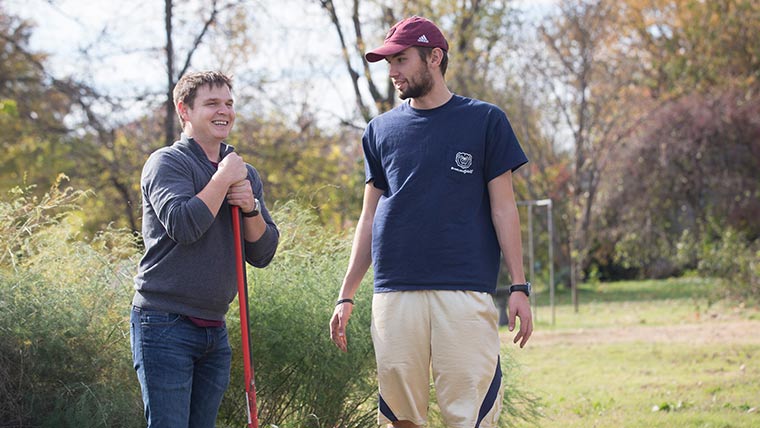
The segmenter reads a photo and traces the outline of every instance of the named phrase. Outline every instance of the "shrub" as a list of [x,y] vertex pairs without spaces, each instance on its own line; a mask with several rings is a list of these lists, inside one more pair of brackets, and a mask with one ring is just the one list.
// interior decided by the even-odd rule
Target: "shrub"
[[107,231],[88,241],[78,236],[74,203],[81,193],[54,189],[41,200],[27,198],[25,191],[17,190],[13,202],[0,204],[0,233],[7,255],[0,265],[0,385],[0,419],[11,426],[137,427],[142,417],[129,356],[128,330],[123,318],[134,261],[123,255],[137,253],[131,234],[123,231]]
[[723,286],[715,289],[723,291],[723,295],[715,297],[729,297],[756,303],[760,290],[760,239],[750,241],[741,233],[732,228],[726,228],[719,232],[704,232],[700,234],[702,238],[698,239],[688,231],[684,232],[678,245],[678,258],[683,264],[693,266],[699,275],[710,277],[722,282]]

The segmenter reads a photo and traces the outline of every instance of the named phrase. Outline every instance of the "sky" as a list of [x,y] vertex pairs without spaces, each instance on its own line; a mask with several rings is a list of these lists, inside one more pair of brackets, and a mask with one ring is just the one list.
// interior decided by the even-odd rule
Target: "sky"
[[[60,78],[72,75],[93,84],[105,94],[130,96],[148,91],[161,95],[166,85],[164,57],[160,50],[165,41],[163,1],[153,0],[118,1],[114,0],[5,0],[3,7],[12,13],[32,21],[36,26],[30,43],[33,49],[49,53],[48,63],[53,76]],[[319,106],[318,121],[328,122],[350,117],[354,112],[354,98],[340,54],[337,36],[325,13],[314,0],[278,0],[278,7],[267,7],[267,15],[257,13],[250,24],[254,29],[257,47],[246,70],[254,70],[258,76],[235,76],[237,84],[262,80],[272,82],[264,88],[264,103],[292,103],[295,111],[304,102]],[[193,59],[194,69],[217,68],[215,49],[225,49],[221,46],[206,46]],[[522,0],[515,3],[530,14],[539,12],[558,0]],[[185,2],[176,7],[175,26],[180,27],[184,18],[180,12],[189,10]],[[146,105],[137,103],[124,116],[140,115]],[[387,71],[383,62],[372,66],[380,76]],[[186,41],[198,29],[187,32]],[[304,67],[294,67],[300,60]],[[181,44],[176,50],[182,52]],[[344,4],[337,0],[338,7]]]
[[[52,2],[44,0],[5,0],[4,8],[37,24],[30,43],[33,49],[50,53],[48,60],[49,68],[55,77],[75,76],[87,82],[91,82],[104,93],[130,95],[150,91],[162,95],[166,85],[164,55],[160,50],[165,42],[163,1],[153,0],[119,1],[59,0]],[[349,88],[334,86],[335,76],[346,71],[340,59],[336,34],[317,2],[308,0],[278,0],[279,6],[254,17],[253,27],[257,46],[247,70],[255,70],[259,78],[272,83],[266,87],[271,102],[283,103],[282,91],[292,91],[287,101],[297,104],[316,97],[330,100],[330,116],[350,116],[354,98]],[[224,46],[205,46],[193,58],[193,69],[217,68],[216,57],[210,49],[224,49]],[[183,61],[184,49],[199,28],[184,33],[185,46],[174,46],[179,61]],[[236,91],[241,90],[240,85],[253,80],[250,76],[235,76]],[[299,59],[309,66],[299,69],[291,64]],[[179,28],[186,17],[177,15],[174,25]],[[298,20],[294,18],[293,10],[298,10]],[[184,4],[176,10],[189,10]],[[308,77],[311,83],[307,86],[303,83]],[[108,31],[109,38],[101,36]],[[82,52],[87,52],[88,61]]]

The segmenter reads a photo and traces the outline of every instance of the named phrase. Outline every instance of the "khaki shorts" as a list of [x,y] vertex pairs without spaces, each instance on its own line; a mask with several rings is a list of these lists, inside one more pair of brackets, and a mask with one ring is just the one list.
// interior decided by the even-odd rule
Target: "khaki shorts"
[[426,424],[430,392],[431,370],[438,405],[448,428],[496,428],[502,402],[502,390],[499,354],[498,314],[491,295],[480,292],[424,290],[377,293],[373,296],[372,313],[372,335],[377,362],[380,399],[378,417],[378,425],[407,420],[419,425]]

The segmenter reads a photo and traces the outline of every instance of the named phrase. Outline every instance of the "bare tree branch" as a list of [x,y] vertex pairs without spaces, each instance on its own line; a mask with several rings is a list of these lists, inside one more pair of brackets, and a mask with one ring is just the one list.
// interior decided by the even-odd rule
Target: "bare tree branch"
[[[358,82],[360,76],[358,72],[354,70],[351,64],[349,52],[341,26],[335,7],[333,0],[320,0],[320,5],[326,10],[337,33],[341,47],[341,53],[348,72],[351,79],[354,92],[356,105],[365,121],[369,121],[371,117],[371,113],[362,98]],[[356,26],[358,19],[358,3],[354,0],[354,22]]]
[[[220,11],[217,0],[212,0],[212,10],[210,16],[205,21],[201,30],[194,40],[192,46],[189,50],[185,59],[184,65],[177,76],[181,76],[185,74],[191,65],[193,55],[197,50],[209,29],[215,22]],[[229,4],[227,7],[231,7]]]
[[174,64],[173,31],[173,24],[172,20],[173,10],[173,4],[172,0],[165,0],[165,24],[166,46],[167,82],[167,88],[165,105],[164,132],[164,142],[166,146],[171,145],[174,139],[175,129],[175,108],[173,104],[173,91],[175,84]]

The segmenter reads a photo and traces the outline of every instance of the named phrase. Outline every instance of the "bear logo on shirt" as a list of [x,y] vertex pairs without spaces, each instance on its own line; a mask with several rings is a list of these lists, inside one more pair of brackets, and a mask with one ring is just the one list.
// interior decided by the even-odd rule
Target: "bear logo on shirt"
[[459,152],[456,154],[455,161],[457,167],[451,167],[451,170],[465,174],[472,174],[474,170],[469,169],[472,165],[472,155],[468,153],[464,152]]
[[469,168],[472,164],[472,155],[468,153],[462,152],[458,152],[456,155],[456,163],[459,168],[465,169]]

